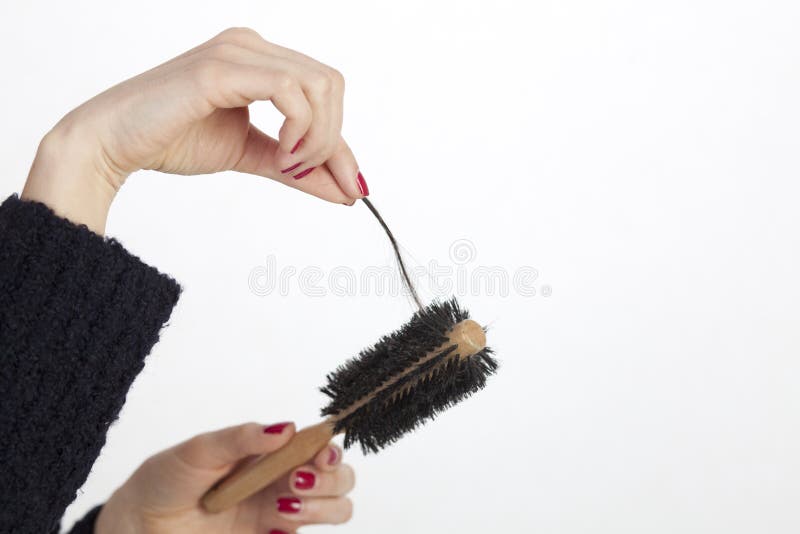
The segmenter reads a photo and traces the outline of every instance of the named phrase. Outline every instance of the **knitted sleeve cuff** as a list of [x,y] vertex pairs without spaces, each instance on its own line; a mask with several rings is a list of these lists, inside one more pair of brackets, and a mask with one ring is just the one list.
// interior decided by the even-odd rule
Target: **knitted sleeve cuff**
[[116,419],[131,384],[144,365],[144,359],[158,339],[160,330],[168,319],[181,291],[178,284],[126,251],[118,241],[98,235],[54,214],[45,204],[23,201],[13,195],[0,204],[0,442],[0,532],[10,525],[15,533],[50,532],[89,474],[90,469],[104,444],[108,427]]
[[[88,512],[85,516],[75,523],[71,529],[66,534],[93,534],[96,521],[103,506],[97,506]],[[54,534],[59,534],[56,530]]]

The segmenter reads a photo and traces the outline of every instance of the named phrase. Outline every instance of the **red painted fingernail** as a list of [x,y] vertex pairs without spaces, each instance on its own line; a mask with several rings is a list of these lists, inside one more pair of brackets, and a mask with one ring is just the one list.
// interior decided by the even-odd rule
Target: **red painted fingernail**
[[334,447],[331,447],[330,450],[328,458],[328,463],[329,465],[333,465],[337,463],[339,459],[339,456],[338,449]]
[[369,189],[363,176],[360,171],[357,176],[357,183],[360,193],[364,196],[369,196]]
[[285,428],[291,423],[288,422],[283,422],[281,423],[274,424],[266,427],[262,431],[267,434],[278,434],[282,433]]
[[300,179],[304,177],[313,171],[316,167],[312,167],[310,168],[305,170],[295,175],[294,176],[295,179]]
[[271,529],[269,532],[269,534],[287,534],[285,531],[277,529]]
[[301,508],[301,500],[296,497],[282,497],[277,499],[277,511],[285,513],[298,513]]
[[280,171],[282,173],[287,173],[297,168],[305,162],[299,162],[287,168]]
[[302,144],[303,144],[304,140],[302,137],[301,139],[297,141],[297,142],[291,150],[290,153],[293,154],[297,151]]
[[302,490],[306,490],[310,489],[314,487],[316,478],[314,473],[306,471],[297,471],[295,474],[295,479],[294,484],[295,488]]

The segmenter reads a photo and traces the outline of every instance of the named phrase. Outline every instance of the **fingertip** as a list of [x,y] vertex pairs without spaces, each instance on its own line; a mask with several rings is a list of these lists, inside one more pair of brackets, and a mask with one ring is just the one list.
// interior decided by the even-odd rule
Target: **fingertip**
[[289,151],[290,154],[295,154],[296,151],[302,146],[304,142],[304,138],[300,138],[292,147]]
[[[284,184],[332,203],[342,204],[355,201],[355,200],[344,193],[326,165],[320,165],[314,169],[311,173],[301,179],[295,179],[295,176],[285,175],[281,181]],[[298,171],[304,168],[298,167]]]
[[275,435],[276,434],[283,434],[286,432],[294,432],[294,422],[280,422],[262,426],[262,433],[267,434]]
[[358,188],[362,198],[369,196],[369,189],[367,185],[366,181],[361,171],[359,170],[356,181]]
[[327,464],[334,467],[340,465],[342,461],[343,455],[343,450],[339,446],[335,444],[331,444],[327,460]]
[[341,463],[342,457],[343,456],[341,448],[334,443],[331,443],[317,454],[314,461],[314,465],[322,471],[332,471],[338,468]]
[[317,483],[318,473],[316,469],[312,466],[304,465],[296,468],[289,474],[289,483],[292,493],[303,495],[303,493],[313,489]]
[[293,175],[293,179],[297,180],[301,179],[308,175],[316,169],[317,167],[312,166],[297,173]]
[[305,142],[306,125],[294,120],[286,120],[278,132],[279,151],[284,158],[290,158],[295,157],[296,153],[304,146]]
[[276,159],[277,165],[282,169],[301,164],[303,163],[303,159],[296,153],[303,143],[302,137],[299,141],[294,141],[297,135],[291,134],[289,135],[279,134],[279,144]]
[[270,452],[279,448],[289,441],[296,431],[296,425],[292,422],[281,422],[264,425],[260,425],[258,432],[259,436],[260,452]]
[[204,469],[217,469],[226,467],[248,456],[270,452],[278,449],[285,445],[295,432],[293,423],[282,423],[267,425],[249,422],[198,435],[174,447],[175,452],[187,465]]
[[300,161],[285,168],[280,170],[281,174],[287,174],[299,168],[304,162]]

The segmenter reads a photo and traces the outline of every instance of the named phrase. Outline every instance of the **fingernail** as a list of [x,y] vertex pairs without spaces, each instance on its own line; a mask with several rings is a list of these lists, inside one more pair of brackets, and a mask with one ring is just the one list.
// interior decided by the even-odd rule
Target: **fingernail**
[[282,433],[285,428],[291,423],[288,422],[283,422],[281,423],[274,424],[266,427],[262,431],[267,434],[278,434]]
[[305,162],[299,162],[287,168],[280,171],[282,173],[287,173],[297,168]]
[[304,177],[313,171],[316,167],[312,167],[310,168],[305,170],[295,175],[294,176],[295,179],[300,179]]
[[339,456],[338,449],[335,447],[331,447],[330,450],[328,458],[328,465],[334,465],[338,462],[339,458]]
[[315,484],[315,474],[311,472],[303,471],[297,471],[295,474],[295,479],[294,484],[295,488],[302,490],[307,490],[313,488]]
[[357,178],[357,183],[360,193],[364,196],[369,196],[369,190],[366,182],[361,172],[359,172]]
[[293,154],[297,151],[302,144],[303,144],[304,140],[302,137],[301,139],[297,141],[297,142],[291,150],[290,153]]
[[277,508],[278,512],[289,513],[298,513],[301,508],[301,500],[296,497],[282,497],[277,499]]

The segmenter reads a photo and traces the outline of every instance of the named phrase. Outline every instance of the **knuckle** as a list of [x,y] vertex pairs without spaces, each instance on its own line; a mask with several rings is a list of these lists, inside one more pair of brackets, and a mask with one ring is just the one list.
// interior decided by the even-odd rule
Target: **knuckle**
[[202,449],[207,448],[209,442],[212,437],[207,433],[205,434],[200,434],[193,437],[186,441],[184,449],[191,452],[195,452]]
[[[303,101],[299,100],[298,101],[292,102],[289,108],[284,112],[288,123],[290,121],[289,131],[301,137],[305,131],[306,132],[312,122],[312,114],[309,106],[305,105]],[[308,148],[308,139],[304,139],[304,148]]]
[[247,27],[229,27],[220,33],[217,38],[222,41],[238,42],[242,40],[257,38],[261,37],[254,29]]
[[334,68],[330,68],[329,73],[330,78],[334,89],[339,90],[343,90],[345,85],[345,80],[344,76],[341,72]]
[[283,71],[279,71],[274,74],[274,82],[277,89],[284,92],[291,92],[295,90],[297,83],[295,79],[287,72]]
[[303,105],[299,106],[298,115],[298,119],[306,129],[310,128],[312,124],[313,120],[313,114],[311,106],[309,105],[307,101],[303,101]]
[[160,459],[159,455],[154,455],[149,457],[143,462],[139,468],[139,470],[144,471],[157,471],[160,466]]
[[[208,434],[200,434],[189,439],[180,445],[175,447],[174,450],[175,456],[189,466],[194,466],[195,462],[194,459],[201,455],[203,451],[207,449],[208,438]],[[153,460],[155,457],[151,457]]]
[[327,143],[319,152],[319,157],[323,163],[331,159],[335,153],[335,145],[331,143]]
[[331,77],[326,73],[322,73],[315,75],[310,84],[310,89],[315,92],[321,94],[327,94],[331,92],[333,88],[333,81]]
[[221,41],[211,46],[206,49],[206,56],[216,59],[229,59],[234,57],[239,49],[239,47],[231,42]]
[[252,426],[249,424],[245,424],[238,427],[233,434],[231,441],[231,444],[234,449],[238,451],[248,451],[251,440],[252,433]]

